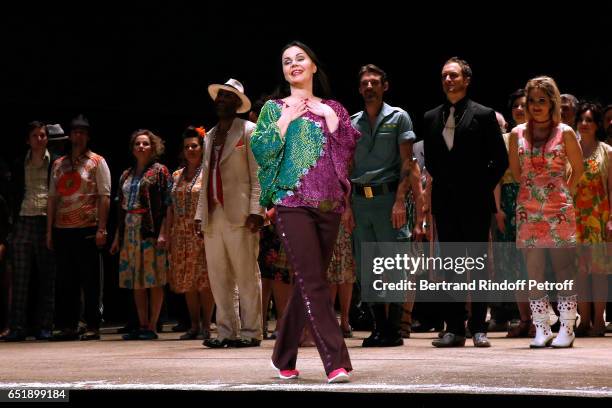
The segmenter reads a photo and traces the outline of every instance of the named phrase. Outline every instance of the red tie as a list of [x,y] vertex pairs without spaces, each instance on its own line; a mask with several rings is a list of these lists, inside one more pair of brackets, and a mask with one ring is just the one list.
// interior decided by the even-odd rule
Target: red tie
[[213,180],[213,171],[209,171],[208,189],[208,193],[209,209],[212,210],[217,203],[215,202],[214,197],[216,192],[216,196],[219,203],[223,206],[223,196],[222,181],[221,177],[220,168],[221,155],[223,151],[224,144],[219,148],[218,158],[216,153],[213,152],[213,157],[211,157],[211,161],[214,161],[214,167],[216,175],[216,191],[212,190],[214,189]]

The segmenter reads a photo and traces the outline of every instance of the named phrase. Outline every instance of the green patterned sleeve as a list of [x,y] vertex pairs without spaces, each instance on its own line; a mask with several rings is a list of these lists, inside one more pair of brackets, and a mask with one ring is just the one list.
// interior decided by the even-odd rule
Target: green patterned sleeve
[[280,134],[280,130],[277,123],[281,113],[280,109],[276,103],[272,101],[267,101],[262,108],[254,131],[250,140],[252,152],[259,167],[258,174],[258,180],[261,188],[260,201],[261,206],[265,208],[270,208],[273,204],[279,167],[283,158],[284,141]]
[[274,101],[267,101],[262,108],[254,131],[251,137],[250,141],[253,154],[260,168],[263,169],[277,166],[282,156],[281,153],[284,146],[284,141],[281,137],[279,128],[277,122],[280,116],[280,109]]

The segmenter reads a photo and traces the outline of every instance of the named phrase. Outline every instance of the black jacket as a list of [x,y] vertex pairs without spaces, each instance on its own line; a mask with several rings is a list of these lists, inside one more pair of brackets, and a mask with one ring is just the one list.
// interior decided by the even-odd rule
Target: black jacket
[[455,210],[481,213],[485,214],[495,212],[494,189],[508,167],[508,156],[494,110],[466,99],[464,113],[455,130],[453,148],[449,151],[442,135],[444,127],[444,111],[449,108],[447,103],[425,113],[424,120],[424,139],[425,167],[433,178],[432,189],[432,213],[436,215],[450,206]]

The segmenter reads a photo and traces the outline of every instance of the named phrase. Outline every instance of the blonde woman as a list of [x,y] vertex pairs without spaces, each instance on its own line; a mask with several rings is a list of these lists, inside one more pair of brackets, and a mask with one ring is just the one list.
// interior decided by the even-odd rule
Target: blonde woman
[[[517,246],[522,249],[529,277],[540,282],[544,282],[546,255],[550,255],[557,283],[575,276],[576,222],[572,195],[583,172],[581,148],[571,127],[561,122],[560,95],[555,81],[549,77],[543,76],[529,80],[526,86],[527,104],[526,108],[527,122],[514,128],[511,133],[509,143],[510,167],[514,176],[520,183],[516,213],[517,221]],[[575,336],[573,330],[577,315],[577,299],[575,290],[558,291],[558,306],[561,324],[558,336],[554,340],[549,321],[549,302],[547,294],[541,290],[532,290],[529,295],[533,322],[536,328],[536,336],[529,346],[533,348],[553,347],[558,348],[572,347]],[[571,170],[570,176],[566,177],[568,164]]]

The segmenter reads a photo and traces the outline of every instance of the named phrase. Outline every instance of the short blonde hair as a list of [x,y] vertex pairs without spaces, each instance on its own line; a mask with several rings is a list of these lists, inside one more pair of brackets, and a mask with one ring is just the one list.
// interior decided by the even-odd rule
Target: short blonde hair
[[137,137],[143,135],[148,137],[152,146],[154,154],[152,158],[157,159],[164,154],[165,148],[164,141],[160,137],[156,135],[151,131],[147,129],[139,129],[133,133],[130,139],[130,152],[133,152],[134,143]]
[[526,99],[526,107],[525,111],[527,120],[531,119],[529,111],[529,92],[534,89],[538,89],[544,92],[549,98],[551,102],[550,113],[552,121],[555,126],[561,122],[561,98],[559,90],[556,83],[553,78],[546,76],[539,76],[528,81],[525,87]]

